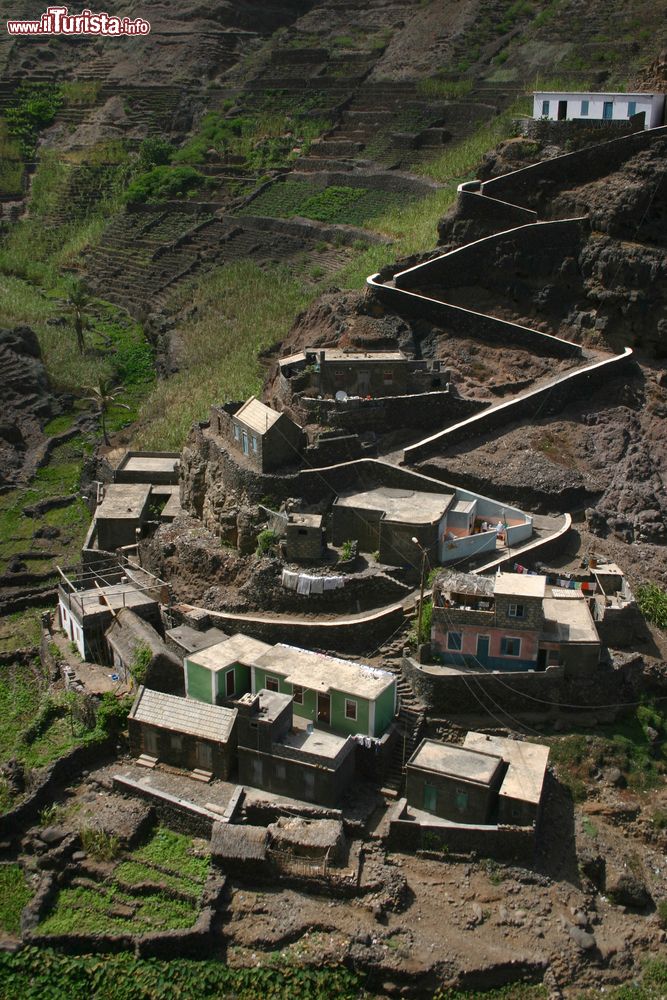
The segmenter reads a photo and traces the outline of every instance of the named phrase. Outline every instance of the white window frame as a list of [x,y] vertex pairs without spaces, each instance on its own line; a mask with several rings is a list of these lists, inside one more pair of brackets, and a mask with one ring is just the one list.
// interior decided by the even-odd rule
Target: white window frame
[[525,605],[516,603],[510,603],[508,607],[508,617],[512,617],[514,618],[521,619],[525,618]]
[[[345,698],[345,719],[352,721],[357,721],[358,715],[358,704],[356,700],[349,698]],[[353,714],[351,714],[351,710],[353,710]]]
[[[272,675],[267,675],[265,678],[265,685],[266,689],[270,691],[279,692],[280,688],[279,683],[279,677]],[[269,686],[274,685],[276,686]]]
[[252,435],[251,438],[251,443],[252,449],[255,454],[258,452],[258,440],[256,436],[257,435]]
[[292,695],[294,704],[302,706],[304,703],[304,690],[303,686],[299,685],[293,685],[293,695]]
[[238,425],[237,424],[233,424],[233,432],[234,440],[238,442],[240,442],[241,435],[240,434],[240,429]]

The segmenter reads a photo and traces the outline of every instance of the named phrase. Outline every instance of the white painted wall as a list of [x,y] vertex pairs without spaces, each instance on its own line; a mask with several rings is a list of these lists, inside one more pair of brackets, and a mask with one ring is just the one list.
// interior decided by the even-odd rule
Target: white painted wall
[[64,629],[69,639],[75,643],[82,659],[86,659],[85,652],[85,648],[82,628],[61,598],[59,601],[60,619]]
[[[604,102],[612,102],[612,121],[626,120],[634,113],[646,112],[646,128],[657,127],[663,123],[665,94],[630,93],[556,92],[534,92],[533,119],[546,118],[553,121],[558,120],[558,101],[567,100],[567,113],[566,120],[579,119],[602,120],[604,116]],[[582,104],[588,100],[588,114],[582,112]],[[547,112],[543,106],[546,101],[549,105]],[[630,106],[633,102],[635,106],[633,111]]]

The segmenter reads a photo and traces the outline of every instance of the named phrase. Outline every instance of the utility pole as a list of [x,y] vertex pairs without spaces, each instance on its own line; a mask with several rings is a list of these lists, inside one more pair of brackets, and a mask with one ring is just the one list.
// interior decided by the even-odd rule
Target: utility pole
[[416,537],[412,537],[411,541],[419,548],[422,554],[420,592],[417,620],[417,647],[421,641],[421,634],[425,584],[425,576],[427,556],[427,550],[421,544]]

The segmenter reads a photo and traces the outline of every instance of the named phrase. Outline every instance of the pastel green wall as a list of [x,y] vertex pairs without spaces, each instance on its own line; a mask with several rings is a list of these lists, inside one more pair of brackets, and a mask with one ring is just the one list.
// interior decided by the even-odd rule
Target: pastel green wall
[[395,682],[382,692],[376,701],[375,714],[375,723],[373,736],[378,737],[382,736],[394,717],[395,705]]
[[219,670],[216,676],[217,688],[216,688],[218,696],[223,699],[226,697],[226,676],[229,670],[233,668],[235,682],[234,697],[237,697],[251,690],[251,675],[250,668],[238,663],[232,666]]
[[[255,671],[255,684],[254,693],[266,687],[266,676],[278,678],[279,687],[279,691],[289,695],[293,695],[293,685],[289,683],[281,676],[271,671],[266,671],[256,666]],[[316,712],[316,694],[313,690],[304,689],[304,705],[293,704],[293,711],[295,715],[313,721],[315,720]]]
[[[369,701],[340,692],[331,690],[331,726],[335,731],[344,735],[354,735],[360,733],[366,735],[372,735],[369,730]],[[357,703],[357,720],[346,719],[345,714],[345,699],[351,699]]]
[[207,669],[186,659],[187,683],[188,696],[194,699],[211,704],[212,702],[211,679],[211,672]]

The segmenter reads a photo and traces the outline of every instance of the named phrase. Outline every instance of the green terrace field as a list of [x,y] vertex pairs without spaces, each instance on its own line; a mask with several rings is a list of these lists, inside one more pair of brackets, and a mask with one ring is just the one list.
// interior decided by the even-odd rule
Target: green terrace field
[[[142,847],[123,854],[109,876],[102,881],[85,876],[60,890],[51,910],[39,926],[40,934],[93,933],[100,932],[137,934],[143,931],[188,928],[197,919],[202,891],[209,871],[209,858],[193,853],[193,840],[160,826]],[[83,832],[84,844],[88,844],[88,853],[100,855],[105,861],[118,850],[112,838]]]
[[372,189],[342,186],[331,186],[324,189],[309,182],[287,181],[275,183],[236,214],[287,218],[300,216],[327,223],[364,226],[371,220],[406,202],[406,195]]

